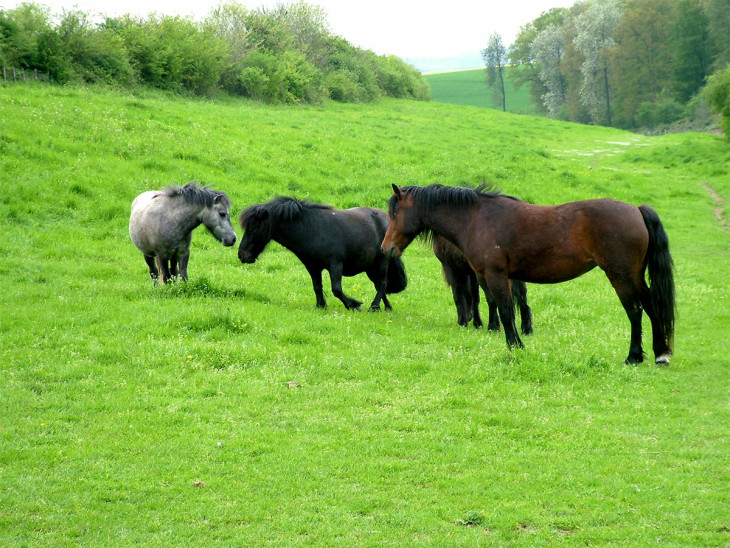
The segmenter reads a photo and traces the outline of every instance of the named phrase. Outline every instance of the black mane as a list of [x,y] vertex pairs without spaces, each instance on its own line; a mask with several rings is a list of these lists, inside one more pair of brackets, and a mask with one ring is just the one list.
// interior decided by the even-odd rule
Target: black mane
[[230,208],[231,204],[230,200],[224,192],[213,190],[206,186],[198,186],[197,181],[192,181],[183,186],[170,186],[163,190],[164,195],[168,197],[174,197],[178,196],[183,198],[188,203],[205,207],[211,207],[217,197],[220,197],[221,202],[225,207]]
[[[481,198],[491,198],[502,197],[517,200],[517,198],[504,194],[493,186],[483,183],[474,189],[465,187],[455,187],[433,184],[426,186],[408,186],[400,187],[404,197],[409,196],[422,208],[429,212],[439,205],[446,205],[456,207],[468,207],[476,203]],[[393,218],[397,210],[397,196],[392,195],[388,203],[389,217]]]
[[320,204],[298,199],[293,197],[280,196],[268,202],[261,204],[257,204],[249,207],[242,212],[240,218],[240,225],[245,231],[254,218],[262,221],[261,229],[269,235],[273,226],[280,223],[289,222],[302,218],[308,211],[317,210],[333,210],[332,206]]

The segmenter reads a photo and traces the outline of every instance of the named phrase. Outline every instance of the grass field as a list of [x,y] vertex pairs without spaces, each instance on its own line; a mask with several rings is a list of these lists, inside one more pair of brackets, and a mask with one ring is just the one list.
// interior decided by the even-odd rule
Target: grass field
[[[686,134],[654,138],[471,107],[398,101],[364,105],[273,107],[235,100],[191,100],[150,92],[129,94],[86,87],[0,87],[0,402],[0,546],[124,546],[128,545],[313,546],[646,545],[717,546],[730,544],[729,460],[730,384],[728,349],[730,236],[717,218],[728,219],[730,146],[716,135]],[[507,192],[540,204],[606,196],[655,207],[664,222],[676,265],[678,309],[675,356],[669,368],[623,365],[628,348],[628,322],[605,276],[599,270],[558,286],[529,286],[535,329],[524,350],[508,351],[502,334],[458,328],[450,294],[430,249],[416,242],[403,255],[410,282],[405,292],[392,296],[392,313],[348,312],[329,294],[327,310],[317,310],[307,272],[288,251],[272,243],[255,265],[243,265],[201,228],[194,232],[188,283],[154,288],[127,231],[130,203],[140,191],[200,179],[230,194],[234,217],[246,206],[284,193],[344,207],[359,205],[385,207],[391,184],[494,182]],[[368,303],[375,292],[365,275],[344,280],[344,291]]]
[[[431,85],[431,101],[457,105],[486,107],[501,109],[500,103],[493,98],[493,91],[486,86],[486,75],[485,68],[470,70],[425,74],[424,78]],[[527,86],[523,86],[517,89],[513,85],[510,79],[506,77],[505,82],[506,106],[507,112],[519,114],[528,114],[533,115],[538,113]],[[514,70],[510,68],[506,70]]]

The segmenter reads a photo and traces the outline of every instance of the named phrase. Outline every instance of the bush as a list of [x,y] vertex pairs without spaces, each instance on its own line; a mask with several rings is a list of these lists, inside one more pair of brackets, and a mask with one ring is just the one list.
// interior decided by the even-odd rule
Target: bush
[[730,138],[730,64],[725,69],[716,73],[708,78],[707,83],[703,91],[703,95],[712,111],[721,115],[721,128],[726,137]]
[[639,126],[650,128],[672,123],[678,120],[684,115],[685,107],[666,93],[662,92],[653,102],[642,102],[637,111],[635,118]]

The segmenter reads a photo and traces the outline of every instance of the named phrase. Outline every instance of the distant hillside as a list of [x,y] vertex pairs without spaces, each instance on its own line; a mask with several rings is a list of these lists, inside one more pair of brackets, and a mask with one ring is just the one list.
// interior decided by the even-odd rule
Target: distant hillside
[[[431,85],[431,101],[460,105],[468,105],[493,108],[495,104],[492,100],[492,91],[487,88],[485,69],[478,69],[466,70],[438,73],[424,74],[424,78]],[[512,88],[510,79],[506,79],[507,108],[508,112],[523,114],[540,114],[529,93],[527,86],[517,89]]]

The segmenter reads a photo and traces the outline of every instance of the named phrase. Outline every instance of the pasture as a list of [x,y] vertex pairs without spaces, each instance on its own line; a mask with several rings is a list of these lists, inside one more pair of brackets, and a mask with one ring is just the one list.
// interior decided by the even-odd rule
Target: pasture
[[[727,545],[730,541],[730,452],[729,263],[730,146],[721,137],[699,134],[648,137],[465,106],[390,100],[375,104],[272,107],[238,100],[190,100],[147,91],[136,93],[45,85],[0,87],[0,402],[0,546],[203,545],[277,546],[654,545]],[[350,312],[326,289],[328,309],[316,309],[309,274],[292,254],[272,241],[256,263],[247,266],[200,227],[193,234],[187,282],[155,287],[127,231],[131,200],[141,192],[196,179],[228,193],[234,218],[247,206],[287,194],[343,208],[358,206],[385,208],[393,184],[494,182],[505,192],[542,205],[603,196],[654,207],[665,225],[676,267],[678,314],[674,357],[669,367],[623,365],[630,326],[612,288],[599,270],[556,286],[527,285],[534,327],[522,350],[508,350],[503,334],[458,327],[451,295],[431,249],[416,241],[403,253],[409,288],[390,297],[393,312]],[[362,275],[342,280],[345,293],[367,303],[375,296],[372,284]]]
[[[475,106],[501,109],[500,103],[495,103],[492,99],[493,90],[486,87],[486,72],[484,68],[426,74],[422,75],[431,87],[431,101],[466,106]],[[509,78],[505,76],[506,108],[509,113],[537,115],[538,111],[530,95],[528,84],[516,89]],[[506,71],[522,69],[507,67]]]

